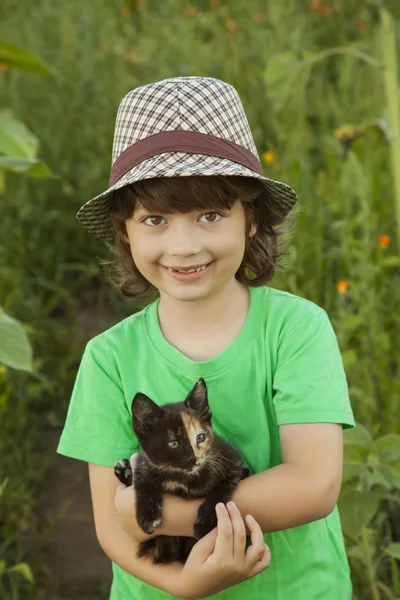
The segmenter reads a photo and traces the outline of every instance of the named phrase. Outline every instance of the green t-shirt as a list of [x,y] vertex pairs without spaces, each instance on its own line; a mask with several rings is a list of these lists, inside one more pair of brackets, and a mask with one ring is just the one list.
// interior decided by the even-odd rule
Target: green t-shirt
[[[203,377],[207,383],[214,431],[235,445],[241,452],[252,475],[281,464],[279,425],[294,423],[329,422],[342,424],[345,429],[354,425],[345,373],[336,337],[326,312],[314,303],[286,292],[267,287],[250,287],[251,301],[246,321],[239,335],[226,349],[211,360],[200,362],[192,361],[166,341],[159,326],[158,300],[94,338],[87,344],[75,384],[66,422],[57,451],[63,455],[106,466],[139,450],[138,443],[132,431],[130,407],[134,395],[139,391],[146,394],[159,404],[183,400],[199,378]],[[212,596],[217,600],[347,600],[351,598],[351,582],[338,511],[337,506],[329,516],[312,523],[264,535],[272,554],[271,566],[258,576]],[[135,578],[113,563],[113,581],[110,600],[164,600],[174,597]]]

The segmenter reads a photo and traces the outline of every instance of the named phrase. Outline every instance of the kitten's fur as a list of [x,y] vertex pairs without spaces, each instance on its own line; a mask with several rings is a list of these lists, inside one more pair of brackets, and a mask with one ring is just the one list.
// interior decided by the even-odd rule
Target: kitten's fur
[[[133,428],[141,445],[141,453],[137,459],[133,475],[136,498],[136,516],[138,524],[148,534],[154,533],[161,521],[162,494],[166,492],[185,498],[206,498],[199,508],[194,528],[195,538],[187,537],[159,536],[140,544],[137,557],[149,556],[155,563],[166,563],[178,560],[184,562],[196,542],[216,526],[215,505],[219,502],[227,503],[239,481],[248,475],[248,470],[244,469],[241,456],[231,445],[213,433],[205,381],[200,379],[184,401],[166,404],[160,407],[144,394],[136,394],[132,403]],[[124,459],[115,464],[115,474],[124,485],[132,485],[132,473],[129,461]]]

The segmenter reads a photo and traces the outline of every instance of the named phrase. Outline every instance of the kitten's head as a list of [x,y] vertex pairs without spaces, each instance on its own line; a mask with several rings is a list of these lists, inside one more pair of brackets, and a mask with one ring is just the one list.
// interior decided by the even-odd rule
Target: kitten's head
[[206,383],[200,378],[185,400],[186,401],[166,404],[160,407],[147,396],[141,393],[136,394],[132,403],[132,413],[133,427],[143,451],[153,464],[161,468],[173,468],[188,471],[196,471],[203,463],[212,444],[213,436],[211,421],[211,413],[208,403]]

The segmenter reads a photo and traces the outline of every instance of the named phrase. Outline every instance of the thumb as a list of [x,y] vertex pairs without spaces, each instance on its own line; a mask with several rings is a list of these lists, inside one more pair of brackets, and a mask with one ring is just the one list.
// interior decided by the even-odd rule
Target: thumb
[[217,528],[215,528],[206,535],[199,540],[192,549],[190,554],[188,560],[192,557],[201,562],[204,563],[214,551],[218,532]]
[[138,456],[139,458],[139,453],[134,453],[130,458],[130,464],[133,471],[135,468],[136,463]]

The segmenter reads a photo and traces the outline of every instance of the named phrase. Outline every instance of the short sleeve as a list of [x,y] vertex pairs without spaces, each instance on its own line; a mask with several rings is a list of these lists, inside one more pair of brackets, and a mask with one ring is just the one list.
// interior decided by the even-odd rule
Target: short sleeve
[[106,466],[112,466],[118,459],[130,457],[132,453],[139,451],[139,445],[132,428],[131,414],[123,391],[117,363],[112,351],[108,351],[103,347],[96,347],[92,339],[87,345],[82,358],[75,382],[64,428],[57,449],[57,453],[70,457]]
[[273,401],[278,425],[298,423],[321,422],[341,423],[345,429],[355,425],[348,393],[348,387],[342,359],[336,336],[327,314],[322,308],[318,307],[305,316],[289,332],[281,331],[278,347],[277,367],[273,379]]

